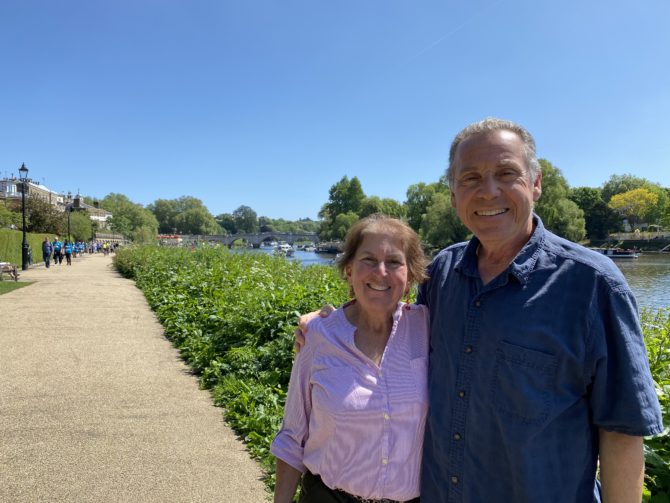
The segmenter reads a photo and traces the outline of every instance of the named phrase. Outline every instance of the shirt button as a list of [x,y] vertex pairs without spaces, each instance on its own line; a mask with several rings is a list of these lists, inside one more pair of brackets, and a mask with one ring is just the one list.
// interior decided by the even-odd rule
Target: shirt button
[[454,476],[451,477],[451,482],[454,484],[458,484],[459,480],[458,477]]
[[479,300],[475,302],[475,306],[478,307],[482,306],[481,305],[481,303]]
[[468,346],[470,345],[466,346],[465,345],[464,352],[470,354],[468,353],[472,353],[473,349],[472,346]]
[[384,458],[382,461],[383,466],[384,465],[387,465],[388,463],[388,459]]
[[458,395],[460,398],[464,398],[465,394],[465,391],[462,391],[462,390],[458,392]]
[[384,415],[384,419],[387,420],[391,419],[390,418],[389,414],[385,413]]
[[458,441],[459,440],[461,439],[461,435],[458,433],[454,433],[453,438],[453,439]]

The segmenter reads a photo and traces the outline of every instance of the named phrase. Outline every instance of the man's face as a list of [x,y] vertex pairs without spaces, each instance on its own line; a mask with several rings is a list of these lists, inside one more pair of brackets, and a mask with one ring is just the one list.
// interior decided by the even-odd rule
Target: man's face
[[541,195],[541,173],[538,172],[535,182],[531,182],[530,173],[525,160],[523,142],[516,133],[505,130],[498,130],[472,136],[461,142],[456,151],[454,162],[454,181],[451,194],[452,204],[462,222],[481,242],[484,247],[490,250],[513,248],[517,251],[526,243],[532,233],[532,212],[533,204]]

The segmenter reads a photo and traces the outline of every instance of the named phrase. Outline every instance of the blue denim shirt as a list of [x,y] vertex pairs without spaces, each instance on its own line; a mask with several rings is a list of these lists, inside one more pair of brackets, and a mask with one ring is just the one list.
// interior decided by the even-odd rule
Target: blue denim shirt
[[431,345],[429,379],[430,405],[423,452],[421,499],[429,503],[452,502],[600,502],[600,490],[595,478],[599,428],[639,436],[655,434],[662,430],[660,409],[650,374],[634,298],[620,271],[609,258],[563,239],[545,230],[540,219],[535,215],[536,231],[508,269],[485,286],[477,272],[477,239],[449,247],[438,254],[430,268],[430,280],[420,288],[419,301],[429,306],[431,314]]

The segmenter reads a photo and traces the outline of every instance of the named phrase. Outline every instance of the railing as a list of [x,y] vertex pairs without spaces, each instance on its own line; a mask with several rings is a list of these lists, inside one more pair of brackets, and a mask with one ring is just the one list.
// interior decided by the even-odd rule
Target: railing
[[609,237],[620,241],[631,240],[643,240],[666,239],[670,239],[670,232],[665,231],[655,232],[639,231],[641,232],[616,233],[610,234]]

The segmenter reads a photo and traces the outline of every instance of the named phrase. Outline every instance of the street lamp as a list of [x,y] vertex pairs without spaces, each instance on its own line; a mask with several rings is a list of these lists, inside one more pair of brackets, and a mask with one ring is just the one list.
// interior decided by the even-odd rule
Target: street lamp
[[23,224],[22,228],[23,230],[22,253],[22,270],[28,270],[29,262],[29,246],[27,241],[26,228],[26,210],[25,197],[27,189],[27,179],[29,170],[25,165],[24,162],[19,170],[19,175],[22,185],[22,212]]
[[68,234],[67,241],[71,244],[70,225],[70,215],[72,211],[72,197],[71,192],[68,192],[68,203],[66,206],[67,215],[68,227]]

